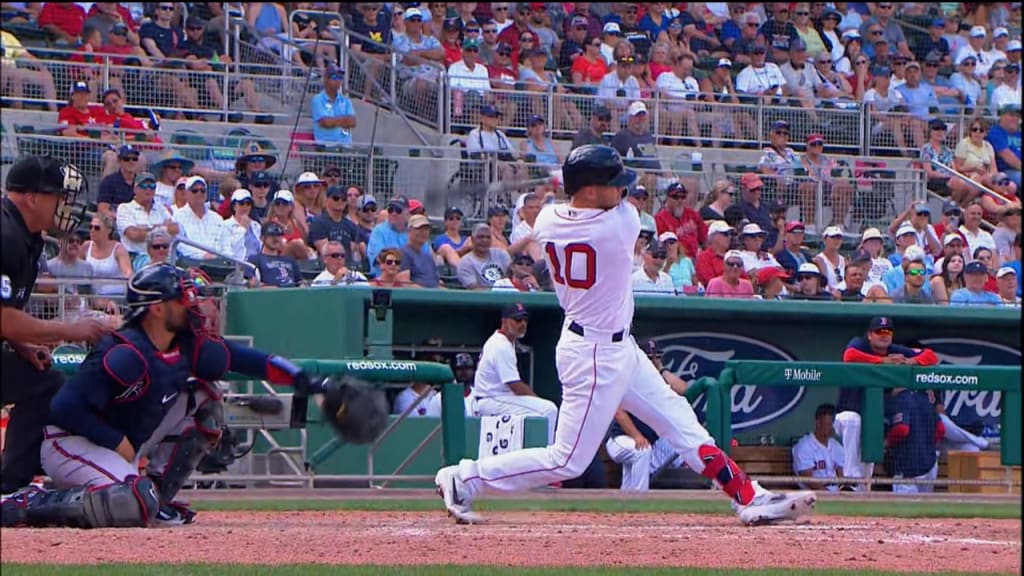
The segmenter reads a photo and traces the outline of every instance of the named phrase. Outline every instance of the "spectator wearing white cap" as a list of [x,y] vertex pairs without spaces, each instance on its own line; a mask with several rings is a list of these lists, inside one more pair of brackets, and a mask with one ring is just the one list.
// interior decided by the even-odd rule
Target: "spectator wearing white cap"
[[298,220],[306,223],[307,227],[311,224],[313,220],[323,212],[325,186],[325,182],[312,172],[304,172],[298,177],[293,188],[293,194],[295,198],[295,213]]
[[650,190],[659,190],[665,188],[668,182],[659,187],[658,182],[658,176],[668,178],[671,174],[662,170],[662,166],[658,157],[656,141],[649,128],[649,117],[648,110],[644,102],[637,100],[629,104],[627,112],[628,119],[625,127],[614,135],[610,145],[618,151],[626,166],[644,171],[637,182]]
[[[907,268],[911,262],[920,262],[924,264],[925,268],[925,276],[929,277],[933,274],[934,262],[929,255],[925,254],[921,248],[915,244],[911,243],[901,254],[899,265],[884,274],[882,280],[886,294],[895,294],[904,287]],[[923,293],[931,294],[930,284],[926,283],[921,288]]]
[[637,295],[654,295],[661,294],[674,295],[675,291],[671,277],[663,271],[667,257],[667,248],[657,240],[652,240],[645,249],[643,255],[643,265],[632,274],[633,293]]
[[[207,187],[205,179],[200,176],[191,176],[186,182],[186,204],[174,211],[174,219],[179,225],[181,230],[179,236],[215,250],[220,248],[223,223],[222,217],[207,206]],[[216,259],[217,255],[196,247],[185,244],[179,244],[179,250],[183,256],[195,259]]]
[[893,263],[884,255],[884,239],[879,229],[871,226],[863,231],[860,244],[860,249],[865,251],[871,258],[871,266],[868,272],[865,282],[869,287],[882,281],[884,274],[893,268]]
[[740,298],[753,298],[754,294],[753,287],[750,281],[745,276],[742,252],[735,250],[729,250],[723,258],[724,267],[721,275],[710,280],[705,291],[705,297]]
[[796,300],[829,300],[833,298],[824,288],[825,279],[817,265],[813,263],[804,263],[798,268],[796,276],[796,283],[793,289],[788,292],[787,299]]
[[829,291],[837,289],[837,285],[843,281],[846,267],[846,258],[839,252],[843,239],[843,230],[838,226],[829,226],[823,231],[824,249],[814,257],[814,262],[820,270],[825,280],[825,286]]
[[988,59],[993,63],[1003,60],[1007,60],[1007,55],[1006,51],[1009,41],[1009,30],[1005,27],[1001,26],[994,29],[992,35],[992,43],[990,49],[984,52]]
[[983,50],[983,46],[987,37],[987,32],[984,26],[977,25],[970,28],[968,39],[968,44],[960,48],[956,53],[954,60],[958,63],[969,57],[973,57],[976,62],[976,66],[974,70],[974,77],[980,81],[984,81],[987,77],[989,70],[994,62]]
[[1021,298],[1017,293],[1017,272],[1013,267],[1005,266],[998,269],[996,275],[999,299],[1003,306],[1016,307],[1021,307]]
[[696,289],[696,273],[693,260],[682,247],[676,234],[670,231],[665,231],[658,236],[657,240],[665,247],[667,256],[663,270],[669,275],[676,293],[690,293]]
[[[706,287],[712,279],[722,275],[724,270],[724,256],[727,252],[731,244],[731,236],[735,231],[723,220],[711,221],[708,227],[708,240],[705,248],[698,253],[695,266],[698,283]],[[742,254],[739,260],[742,264]]]
[[909,247],[917,245],[918,248],[916,232],[913,227],[909,222],[902,222],[893,235],[895,250],[889,257],[890,262],[894,267],[898,267],[902,263],[904,251]]
[[963,259],[964,242],[963,238],[957,231],[953,230],[943,236],[943,251],[942,256],[935,261],[935,274],[939,274],[944,270],[945,262],[954,254],[960,255]]
[[261,248],[261,225],[252,215],[253,200],[251,192],[243,187],[234,191],[230,198],[231,215],[223,220],[220,238],[220,249],[223,253],[244,261],[260,252]]
[[755,276],[759,269],[765,267],[781,267],[775,257],[762,249],[766,233],[757,223],[749,223],[744,226],[740,232],[739,237],[742,250],[740,252],[744,262],[744,271],[751,276]]

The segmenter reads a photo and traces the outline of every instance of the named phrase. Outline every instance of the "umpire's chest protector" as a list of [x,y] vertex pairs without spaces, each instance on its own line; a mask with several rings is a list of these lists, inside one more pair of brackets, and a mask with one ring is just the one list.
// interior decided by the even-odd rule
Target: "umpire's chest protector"
[[156,350],[142,331],[134,329],[128,329],[115,333],[115,337],[102,356],[102,368],[119,386],[115,387],[103,412],[104,419],[112,426],[123,432],[136,449],[149,438],[181,394],[187,394],[187,379],[189,375],[193,343],[192,338],[177,338],[170,351],[163,353]]

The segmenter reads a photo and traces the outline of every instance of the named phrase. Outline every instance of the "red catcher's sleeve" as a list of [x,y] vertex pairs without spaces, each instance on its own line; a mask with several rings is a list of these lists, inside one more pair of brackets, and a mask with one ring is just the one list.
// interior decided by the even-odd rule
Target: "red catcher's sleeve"
[[886,437],[886,442],[889,447],[894,445],[904,438],[909,435],[909,426],[904,423],[898,424],[891,427]]
[[849,363],[858,363],[881,364],[882,359],[883,357],[867,353],[852,347],[847,347],[844,352],[843,357],[843,361]]

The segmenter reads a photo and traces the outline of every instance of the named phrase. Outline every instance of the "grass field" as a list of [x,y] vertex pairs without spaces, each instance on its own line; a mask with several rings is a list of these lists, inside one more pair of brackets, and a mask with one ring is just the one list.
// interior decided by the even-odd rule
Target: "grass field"
[[[597,567],[505,568],[489,566],[352,566],[294,565],[272,567],[228,565],[118,565],[87,566],[17,565],[3,564],[4,576],[256,576],[331,576],[338,574],[361,576],[393,575],[426,576],[494,576],[511,573],[528,576],[560,576],[583,575],[610,576],[663,576],[685,574],[691,576],[887,576],[922,576],[927,573],[850,570],[806,570],[793,568],[757,570],[678,568],[608,568]],[[967,576],[982,573],[942,572],[928,575]]]
[[[537,500],[483,500],[474,503],[474,508],[483,511],[554,511],[608,513],[683,513],[724,515],[733,514],[728,502],[721,500],[572,500],[541,499]],[[1018,506],[1001,503],[899,502],[868,501],[862,502],[845,500],[841,501],[819,501],[815,508],[815,514],[864,517],[1021,519],[1021,510]],[[281,500],[219,501],[195,502],[196,510],[296,511],[317,510],[406,511],[442,511],[441,504],[436,500],[411,499],[407,500],[385,499],[331,500],[303,499]]]

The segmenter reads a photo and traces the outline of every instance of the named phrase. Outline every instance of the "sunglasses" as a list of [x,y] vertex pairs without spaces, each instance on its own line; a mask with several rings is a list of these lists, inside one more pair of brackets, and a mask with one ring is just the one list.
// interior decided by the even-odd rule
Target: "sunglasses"
[[866,65],[869,63],[865,60],[859,60],[855,62],[855,65]]
[[798,11],[793,13],[797,16],[809,16],[810,12],[806,11]]
[[237,205],[248,206],[252,206],[252,201],[248,199],[244,200],[241,200],[234,203]]
[[594,42],[590,44],[589,45],[589,46],[594,47],[598,47],[598,49],[601,45],[601,42]]
[[377,211],[377,207],[374,205],[368,205],[362,208],[362,212],[366,213],[375,212]]
[[402,214],[404,209],[400,207],[390,206],[386,209],[389,214]]
[[164,11],[172,11],[174,10],[174,6],[161,6],[160,5],[159,10]]
[[448,220],[459,221],[460,221],[464,218],[460,215],[455,214],[457,215],[452,215],[447,218]]
[[925,65],[925,67],[930,68],[938,68],[938,63],[930,62],[926,62]]
[[155,190],[156,186],[156,184],[155,183],[151,184],[144,183],[142,184],[137,185],[137,188],[139,188],[143,190]]
[[112,98],[107,100],[106,100],[102,103],[106,106],[112,106],[120,102],[120,98]]
[[675,194],[671,194],[667,195],[667,197],[675,200],[682,200],[686,198],[686,194],[673,193]]
[[252,187],[257,188],[269,188],[270,185],[269,182],[265,182],[257,183],[253,182],[255,183],[252,183]]
[[382,262],[386,265],[399,265],[401,264],[401,260],[391,258],[387,258]]
[[477,28],[467,28],[465,31],[466,34],[479,34],[481,33],[481,29]]
[[974,61],[966,61],[962,63],[963,66],[972,67],[976,66],[976,62]]
[[497,33],[497,30],[495,29],[482,29],[482,33],[486,34],[493,33]]
[[169,246],[168,244],[152,244],[151,246],[150,244],[150,249],[155,250],[166,250],[170,247]]
[[347,195],[341,194],[332,194],[327,196],[328,200],[333,200],[335,201],[345,199],[347,200]]
[[188,25],[187,30],[192,31],[199,31],[204,30],[204,26],[189,26]]
[[125,29],[118,29],[116,30],[111,30],[110,34],[116,36],[120,36],[125,37],[128,35],[128,31]]
[[659,252],[651,254],[652,259],[662,260],[667,258],[667,252]]
[[924,276],[925,274],[925,270],[923,269],[909,269],[906,273],[910,276]]
[[102,230],[102,227],[99,225],[90,225],[89,229],[92,230],[97,231]]
[[284,199],[275,199],[273,202],[274,205],[290,205],[293,203],[289,201]]
[[776,135],[783,135],[787,136],[789,135],[789,131],[787,130],[775,130],[774,133]]
[[518,40],[522,43],[526,43],[525,42],[531,43],[533,42],[533,38],[531,37],[522,37]]
[[508,7],[492,7],[492,11],[495,12],[504,12],[508,11]]
[[824,143],[821,141],[814,141],[810,143],[807,145],[810,147],[823,147]]
[[66,243],[70,245],[75,244],[82,244],[83,240],[77,237],[71,237],[66,240]]
[[345,258],[346,254],[343,252],[334,252],[336,253],[331,253],[324,255],[325,258],[340,259]]
[[336,172],[330,171],[332,172],[325,172],[324,174],[324,178],[340,178],[341,175],[340,172]]
[[819,277],[815,274],[805,274],[801,275],[798,275],[797,278],[800,281],[811,279],[815,279]]
[[972,127],[970,131],[973,133],[980,133],[985,132],[983,128],[979,126],[974,126],[976,127]]
[[882,30],[874,30],[870,31],[870,34],[874,36],[880,36],[884,33],[883,32]]
[[176,164],[168,164],[163,167],[167,170],[181,170],[183,166]]
[[511,51],[509,50],[502,50],[497,52],[498,56],[510,57],[511,55]]
[[893,331],[889,329],[879,329],[874,331],[875,334],[884,335],[892,335]]
[[726,264],[725,262],[725,267],[730,268],[743,268],[743,263],[741,262],[727,262]]
[[476,48],[470,47],[468,48],[463,48],[464,53],[465,52],[474,53],[478,53],[480,49]]
[[118,158],[120,159],[120,160],[128,162],[136,162],[139,160],[139,156],[123,156]]
[[1010,181],[1008,178],[1006,179],[1001,179],[997,181],[996,182],[997,185],[1004,186],[1009,185]]

